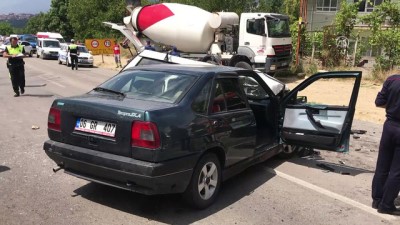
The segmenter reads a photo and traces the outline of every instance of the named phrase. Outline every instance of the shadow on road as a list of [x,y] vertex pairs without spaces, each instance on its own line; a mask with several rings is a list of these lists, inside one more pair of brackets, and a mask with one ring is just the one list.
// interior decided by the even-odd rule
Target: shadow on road
[[55,95],[49,94],[24,94],[20,96],[23,97],[34,97],[45,98],[52,97]]
[[75,190],[76,196],[80,196],[94,202],[125,212],[156,221],[169,224],[190,224],[205,218],[219,211],[231,206],[231,205],[250,194],[256,189],[276,176],[267,172],[263,169],[268,162],[253,166],[236,176],[224,182],[219,194],[219,196],[215,203],[207,209],[201,210],[192,209],[186,205],[179,194],[151,196],[147,196],[126,191],[94,183],[90,183]]
[[288,161],[296,164],[311,168],[322,170],[324,171],[336,173],[344,175],[356,176],[362,173],[374,173],[375,171],[368,170],[361,168],[354,167],[343,164],[327,162],[323,158],[318,155],[314,156],[298,158],[293,158],[289,160]]
[[1,166],[0,164],[0,173],[3,172],[10,170],[10,168],[6,166]]

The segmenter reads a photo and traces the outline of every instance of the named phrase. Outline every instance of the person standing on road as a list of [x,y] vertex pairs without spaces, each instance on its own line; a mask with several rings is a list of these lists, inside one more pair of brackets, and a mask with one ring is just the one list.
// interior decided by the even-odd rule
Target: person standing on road
[[147,45],[145,47],[146,50],[150,50],[155,51],[155,49],[151,44],[150,40],[148,40],[146,41]]
[[372,183],[372,196],[373,200],[372,207],[377,209],[380,213],[396,215],[400,215],[400,211],[395,207],[394,202],[399,193],[400,187],[400,75],[392,75],[386,79],[381,90],[376,97],[375,103],[377,107],[381,107],[386,109],[386,121],[384,122],[382,135],[379,148],[379,152],[377,162],[375,173]]
[[78,69],[78,47],[75,43],[75,40],[73,39],[71,39],[71,43],[68,47],[69,57],[70,55],[71,61],[71,68],[73,71],[74,67],[77,71]]
[[13,89],[15,93],[14,97],[16,97],[20,96],[20,93],[24,95],[25,89],[25,73],[24,64],[23,58],[25,53],[23,45],[19,45],[18,42],[18,38],[14,36],[10,38],[10,45],[7,45],[4,53],[3,54],[3,58],[8,58],[7,63],[7,67],[9,70],[11,80]]
[[114,57],[116,65],[117,65],[116,68],[120,67],[122,68],[121,60],[120,55],[120,46],[118,44],[116,40],[114,43],[113,51],[114,49]]
[[180,57],[180,53],[174,45],[172,48],[172,52],[171,50],[170,55],[176,56]]

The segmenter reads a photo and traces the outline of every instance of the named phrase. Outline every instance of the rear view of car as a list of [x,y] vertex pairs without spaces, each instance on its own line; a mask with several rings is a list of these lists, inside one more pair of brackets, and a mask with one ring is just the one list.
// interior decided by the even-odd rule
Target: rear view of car
[[182,118],[175,116],[184,111],[176,103],[182,99],[197,80],[197,76],[174,72],[156,71],[127,70],[113,78],[86,94],[81,96],[55,100],[49,112],[48,123],[48,133],[50,140],[45,142],[44,147],[47,154],[66,172],[82,178],[145,194],[179,193],[185,191],[191,177],[192,171],[198,155],[188,152],[183,152],[175,142],[181,139],[183,134],[177,125]]

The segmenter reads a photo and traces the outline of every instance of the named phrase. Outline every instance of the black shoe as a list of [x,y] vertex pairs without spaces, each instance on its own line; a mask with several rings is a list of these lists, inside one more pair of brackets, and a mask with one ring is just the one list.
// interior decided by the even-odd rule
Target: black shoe
[[380,203],[381,202],[377,200],[373,200],[372,204],[372,208],[377,209],[378,209],[378,207]]
[[25,92],[24,88],[21,88],[21,94],[24,94]]
[[15,93],[14,96],[15,97],[19,97],[21,95],[19,93]]
[[380,213],[384,214],[388,214],[393,215],[400,216],[400,210],[396,209],[389,209],[391,210],[383,209],[378,209],[377,211]]

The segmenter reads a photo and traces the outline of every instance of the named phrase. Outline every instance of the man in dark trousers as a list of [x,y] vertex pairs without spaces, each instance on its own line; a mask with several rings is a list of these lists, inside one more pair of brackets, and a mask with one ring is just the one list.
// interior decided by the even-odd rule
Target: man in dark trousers
[[23,95],[25,91],[25,75],[24,64],[23,58],[25,53],[23,45],[19,45],[18,42],[18,38],[14,36],[10,38],[10,42],[11,44],[6,46],[5,53],[4,51],[3,56],[4,58],[8,58],[7,63],[7,67],[9,70],[11,80],[13,89],[15,93],[14,97],[16,97],[20,96],[20,91]]
[[400,75],[392,75],[385,80],[382,90],[378,93],[375,103],[377,107],[382,107],[386,109],[386,120],[383,127],[383,131],[380,143],[376,169],[372,184],[372,196],[373,200],[372,207],[378,209],[378,212],[386,214],[400,215],[400,211],[395,207],[394,202],[399,193],[400,187]]
[[77,71],[78,69],[78,47],[75,43],[75,40],[73,39],[71,39],[71,43],[68,47],[69,57],[70,55],[71,61],[71,68],[73,71],[74,67]]

